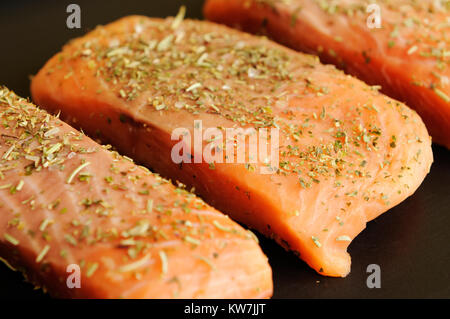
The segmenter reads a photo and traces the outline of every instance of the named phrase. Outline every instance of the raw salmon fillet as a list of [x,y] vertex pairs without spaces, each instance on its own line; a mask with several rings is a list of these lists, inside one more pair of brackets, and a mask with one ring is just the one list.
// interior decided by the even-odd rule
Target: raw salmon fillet
[[[29,281],[43,287],[56,297],[91,298],[255,298],[270,297],[272,293],[271,269],[254,236],[186,190],[174,186],[169,182],[98,144],[61,121],[4,88],[0,88],[0,227],[0,255],[7,264],[24,272]],[[72,265],[79,265],[81,288],[70,288],[66,283],[76,284],[74,269]]]
[[[450,148],[450,0],[381,0],[377,1],[359,0],[338,0],[334,1],[312,0],[207,0],[204,9],[204,14],[208,19],[255,33],[264,33],[273,39],[294,49],[319,55],[323,62],[336,64],[338,67],[372,85],[380,85],[384,93],[405,103],[416,110],[422,118],[435,142]],[[368,6],[372,3],[376,3],[380,11],[380,24],[376,25],[377,8]]]
[[[367,222],[401,202],[415,191],[430,169],[432,155],[430,138],[420,117],[406,106],[383,95],[373,88],[333,67],[320,64],[316,57],[301,54],[264,39],[208,22],[183,20],[181,12],[176,18],[156,19],[139,16],[126,17],[72,41],[50,60],[33,79],[31,88],[34,100],[51,112],[61,112],[62,118],[104,142],[112,143],[120,151],[163,175],[192,187],[210,204],[239,221],[278,241],[282,246],[295,252],[320,274],[345,277],[350,271],[350,259],[347,248],[353,238],[365,228]],[[269,157],[250,158],[250,150],[240,162],[236,152],[225,161],[206,159],[203,150],[194,147],[195,131],[200,128],[218,128],[222,130],[236,128],[278,130],[279,141],[267,138],[263,146],[276,148],[279,158],[279,166],[266,161]],[[224,158],[224,149],[240,148],[237,137],[227,137],[226,141],[205,136],[200,147],[213,149]],[[172,161],[172,152],[179,144],[190,145],[183,162]],[[176,128],[186,128],[191,135],[191,141],[171,138]],[[258,143],[248,138],[244,147],[249,150]],[[258,135],[258,142],[265,139],[263,135]]]

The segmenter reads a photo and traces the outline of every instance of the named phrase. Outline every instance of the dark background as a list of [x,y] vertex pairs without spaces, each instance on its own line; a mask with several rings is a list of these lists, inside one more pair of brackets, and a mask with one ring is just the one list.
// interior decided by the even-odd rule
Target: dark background
[[[410,198],[369,224],[350,246],[353,264],[351,274],[346,278],[328,278],[318,275],[304,263],[269,240],[260,237],[261,245],[273,269],[274,298],[450,298],[450,231],[450,151],[435,145],[434,149],[435,161],[430,174],[416,193]],[[193,18],[202,18],[201,11],[203,0],[128,0],[124,1],[112,0],[69,1],[29,0],[2,1],[0,3],[0,85],[5,85],[23,97],[29,97],[29,77],[37,72],[42,65],[70,39],[82,35],[100,24],[105,24],[125,15],[134,14],[163,17],[176,14],[180,5],[187,5],[187,16]],[[41,292],[33,290],[31,285],[24,283],[22,274],[11,272],[3,263],[0,267],[0,298],[50,298]],[[66,8],[71,2],[81,6],[81,29],[67,29],[66,24]],[[369,289],[366,285],[367,276],[366,269],[369,264],[378,264],[381,268],[381,289]]]

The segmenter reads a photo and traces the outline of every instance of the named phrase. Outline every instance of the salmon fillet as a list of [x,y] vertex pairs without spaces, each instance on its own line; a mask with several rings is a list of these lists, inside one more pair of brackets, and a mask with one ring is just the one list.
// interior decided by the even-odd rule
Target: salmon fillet
[[[209,203],[239,221],[278,241],[284,247],[293,251],[319,273],[331,276],[346,276],[350,270],[350,259],[347,248],[353,238],[365,228],[367,222],[401,202],[415,191],[429,171],[432,160],[431,141],[424,124],[416,113],[404,105],[381,94],[374,88],[330,66],[321,65],[316,57],[301,54],[267,40],[211,23],[182,19],[182,13],[174,18],[156,19],[139,16],[126,17],[72,41],[50,60],[33,79],[31,89],[34,100],[51,112],[61,112],[62,118],[104,142],[112,143],[118,150],[167,177],[181,181],[191,187]],[[243,144],[236,135],[222,140],[209,136],[195,144],[195,131],[201,129],[217,128],[223,131],[234,128],[253,129],[258,133],[264,129],[270,130],[270,136],[258,135],[256,141],[247,136]],[[278,167],[267,157],[250,158],[250,150],[259,144],[275,150],[279,157]],[[171,158],[180,144],[187,147],[183,162]],[[186,128],[191,139],[171,138],[177,128]],[[216,150],[214,161],[204,156],[207,148]],[[244,159],[237,158],[238,149],[247,149]],[[277,127],[279,140],[269,138]],[[237,150],[228,157],[227,150]]]
[[[9,265],[23,271],[31,282],[43,287],[56,297],[88,298],[259,298],[270,297],[272,293],[271,269],[254,236],[221,213],[210,207],[194,195],[181,188],[177,188],[169,182],[98,144],[58,119],[41,110],[4,88],[0,88],[0,157],[0,257]],[[81,287],[70,289],[66,282],[76,284],[73,265],[79,265]]]
[[[337,65],[338,67],[372,85],[380,85],[384,93],[405,103],[416,110],[422,118],[435,142],[450,148],[450,37],[450,0],[425,0],[421,1],[409,0],[382,0],[378,1],[360,0],[331,1],[311,0],[207,0],[204,9],[204,14],[208,19],[255,33],[263,33],[275,40],[296,50],[319,55],[323,62]],[[368,5],[375,2],[380,10],[379,29],[376,23],[377,9]]]

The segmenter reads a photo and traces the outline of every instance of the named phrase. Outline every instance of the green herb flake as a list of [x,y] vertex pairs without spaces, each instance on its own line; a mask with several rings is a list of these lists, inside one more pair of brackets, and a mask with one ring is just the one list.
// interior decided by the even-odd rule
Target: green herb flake
[[7,233],[4,233],[4,238],[9,242],[15,246],[19,245],[20,241],[15,238]]
[[310,237],[312,238],[312,240],[317,247],[320,248],[322,246],[318,238],[314,236]]

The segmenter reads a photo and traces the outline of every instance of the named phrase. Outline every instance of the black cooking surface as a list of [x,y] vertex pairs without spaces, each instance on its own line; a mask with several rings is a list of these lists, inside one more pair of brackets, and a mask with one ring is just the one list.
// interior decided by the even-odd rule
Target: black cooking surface
[[[450,298],[450,181],[450,151],[434,144],[435,160],[431,172],[417,192],[410,198],[369,224],[350,246],[350,253],[352,257],[352,272],[347,278],[329,278],[318,275],[303,262],[271,241],[260,236],[261,246],[268,257],[273,270],[274,288],[274,298]],[[82,35],[100,24],[105,24],[125,15],[136,14],[163,17],[176,14],[183,3],[188,8],[187,15],[191,18],[201,18],[202,0],[126,0],[52,1],[22,0],[4,1],[0,3],[0,85],[5,85],[21,96],[29,97],[29,78],[39,70],[42,65],[70,39]],[[1,263],[0,268],[0,298],[50,298],[45,294],[25,282],[21,274],[13,272]],[[71,2],[81,6],[81,29],[68,29],[66,25],[66,8]],[[366,282],[369,275],[366,271],[369,264],[378,264],[381,270],[381,288],[368,289]]]

